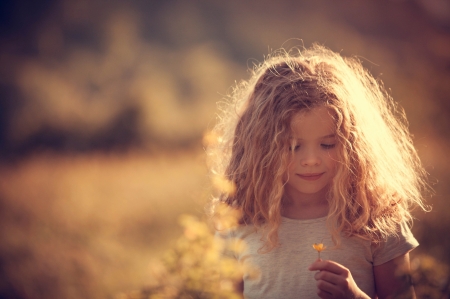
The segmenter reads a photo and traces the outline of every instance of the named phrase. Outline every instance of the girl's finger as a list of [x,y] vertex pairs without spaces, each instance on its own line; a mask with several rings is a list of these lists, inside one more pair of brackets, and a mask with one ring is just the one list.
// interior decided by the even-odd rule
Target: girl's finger
[[317,293],[320,298],[325,299],[331,299],[333,298],[333,294],[324,290],[320,288],[319,287],[318,282],[317,285]]
[[325,270],[339,275],[348,273],[348,269],[341,265],[335,262],[327,260],[322,260],[324,261],[317,261],[312,264],[309,268],[310,271],[318,270],[320,271]]
[[314,276],[315,279],[318,280],[322,280],[326,281],[335,285],[338,285],[339,283],[342,279],[343,278],[334,273],[326,271],[327,270],[321,270],[323,271],[318,271]]
[[327,292],[320,290],[319,289],[317,293],[320,298],[325,299],[332,299],[334,298],[333,295]]
[[317,286],[319,290],[320,291],[330,294],[330,296],[333,296],[337,291],[337,286],[329,282],[322,280],[318,280],[317,282]]

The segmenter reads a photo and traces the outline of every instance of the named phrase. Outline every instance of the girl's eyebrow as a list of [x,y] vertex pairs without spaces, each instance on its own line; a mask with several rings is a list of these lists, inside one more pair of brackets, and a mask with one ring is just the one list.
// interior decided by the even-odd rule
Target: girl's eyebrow
[[335,134],[331,134],[327,135],[319,138],[321,139],[330,138],[334,138],[335,136]]

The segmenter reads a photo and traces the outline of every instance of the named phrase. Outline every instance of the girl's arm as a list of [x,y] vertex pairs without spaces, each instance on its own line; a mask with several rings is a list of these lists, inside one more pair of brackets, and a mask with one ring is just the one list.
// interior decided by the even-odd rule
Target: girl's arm
[[391,298],[395,298],[396,295],[404,295],[404,298],[415,298],[415,293],[409,277],[410,265],[409,252],[383,264],[374,267],[374,275],[377,295],[379,299]]

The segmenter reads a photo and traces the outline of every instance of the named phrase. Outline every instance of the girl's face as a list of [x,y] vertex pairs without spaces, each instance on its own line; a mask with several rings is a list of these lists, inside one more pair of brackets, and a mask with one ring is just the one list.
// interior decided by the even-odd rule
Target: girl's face
[[291,123],[292,132],[291,149],[293,152],[292,159],[288,169],[288,180],[285,189],[286,195],[293,200],[312,196],[310,195],[324,196],[327,191],[334,176],[337,163],[337,152],[338,148],[336,136],[336,128],[334,120],[330,114],[330,110],[325,107],[318,107],[307,111],[302,111],[293,116]]

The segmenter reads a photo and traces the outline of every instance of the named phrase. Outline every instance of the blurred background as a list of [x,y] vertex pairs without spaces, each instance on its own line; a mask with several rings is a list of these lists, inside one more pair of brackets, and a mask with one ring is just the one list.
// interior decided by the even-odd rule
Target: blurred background
[[[405,108],[416,145],[437,194],[427,201],[434,208],[428,214],[417,210],[413,230],[421,245],[413,254],[413,266],[421,265],[447,273],[450,260],[450,207],[448,203],[450,190],[450,2],[446,0],[284,0],[280,1],[150,0],[17,0],[1,0],[0,5],[0,298],[114,298],[118,294],[146,286],[150,278],[152,263],[172,244],[181,231],[177,222],[179,215],[185,213],[201,216],[211,191],[202,139],[215,122],[216,102],[222,100],[236,81],[248,78],[248,70],[272,50],[319,43],[345,55],[359,57],[374,76],[382,80],[393,97]],[[436,283],[449,283],[438,277]]]

